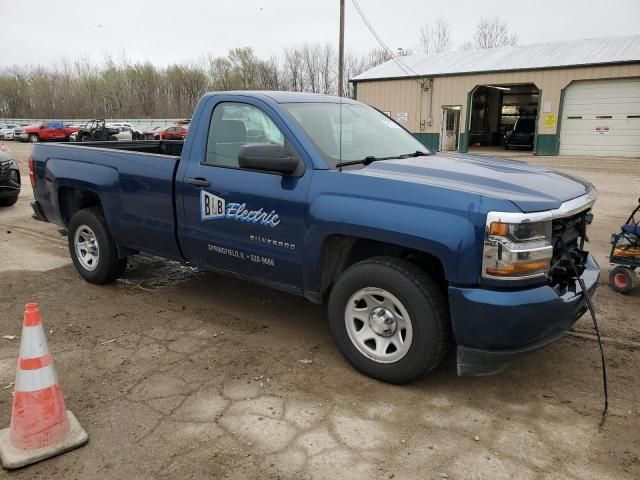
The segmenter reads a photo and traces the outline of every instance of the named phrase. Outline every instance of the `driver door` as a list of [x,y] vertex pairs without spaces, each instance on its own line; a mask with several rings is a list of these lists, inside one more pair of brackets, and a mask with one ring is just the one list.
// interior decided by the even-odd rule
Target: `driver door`
[[[242,102],[220,101],[208,112],[210,118],[208,132],[199,131],[194,144],[203,144],[202,150],[193,149],[184,177],[184,194],[185,236],[181,241],[187,258],[195,263],[249,277],[288,290],[302,290],[302,262],[307,210],[307,194],[312,171],[309,164],[294,176],[240,168],[237,156],[242,146],[251,143],[267,143],[291,147],[291,152],[304,164],[299,147],[281,119],[273,112],[245,100]],[[203,114],[203,125],[207,122]]]

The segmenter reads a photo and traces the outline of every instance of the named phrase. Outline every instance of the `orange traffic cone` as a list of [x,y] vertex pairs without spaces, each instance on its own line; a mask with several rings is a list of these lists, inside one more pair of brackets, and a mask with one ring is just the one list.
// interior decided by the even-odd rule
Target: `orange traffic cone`
[[10,427],[0,431],[0,459],[4,467],[8,469],[18,468],[65,452],[88,443],[88,435],[79,424],[72,412],[66,410],[62,393],[48,348],[37,304],[27,304],[25,308],[23,328],[16,378]]

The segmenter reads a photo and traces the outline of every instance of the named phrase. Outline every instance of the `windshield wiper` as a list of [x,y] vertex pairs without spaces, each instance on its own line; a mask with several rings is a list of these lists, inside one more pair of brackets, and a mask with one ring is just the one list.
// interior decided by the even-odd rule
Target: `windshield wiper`
[[387,160],[399,159],[403,159],[422,156],[428,156],[429,153],[419,150],[412,153],[403,154],[385,157],[368,156],[362,159],[355,160],[343,162],[336,164],[336,168],[353,165],[362,164],[366,166],[376,161]]

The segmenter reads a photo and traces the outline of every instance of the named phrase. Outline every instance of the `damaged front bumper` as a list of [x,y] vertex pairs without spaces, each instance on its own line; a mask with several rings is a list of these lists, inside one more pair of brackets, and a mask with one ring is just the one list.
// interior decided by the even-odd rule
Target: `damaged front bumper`
[[[520,290],[491,290],[479,288],[469,288],[449,287],[449,299],[452,324],[457,345],[457,365],[458,375],[489,375],[498,373],[522,356],[556,341],[587,311],[587,303],[578,281],[574,278],[560,293],[549,284]],[[594,297],[601,268],[590,254],[585,261],[582,277],[590,297]]]

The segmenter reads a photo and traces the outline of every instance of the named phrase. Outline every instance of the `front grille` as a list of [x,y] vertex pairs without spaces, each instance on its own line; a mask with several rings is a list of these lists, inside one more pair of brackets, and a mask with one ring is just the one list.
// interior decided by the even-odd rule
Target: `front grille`
[[552,221],[552,232],[553,254],[551,262],[551,268],[549,272],[549,280],[552,285],[557,286],[565,284],[568,280],[575,278],[575,274],[563,250],[563,242],[568,253],[571,257],[580,275],[584,272],[588,252],[582,250],[583,245],[586,240],[586,227],[590,220],[591,214],[587,211],[584,211],[567,217],[557,218]]

